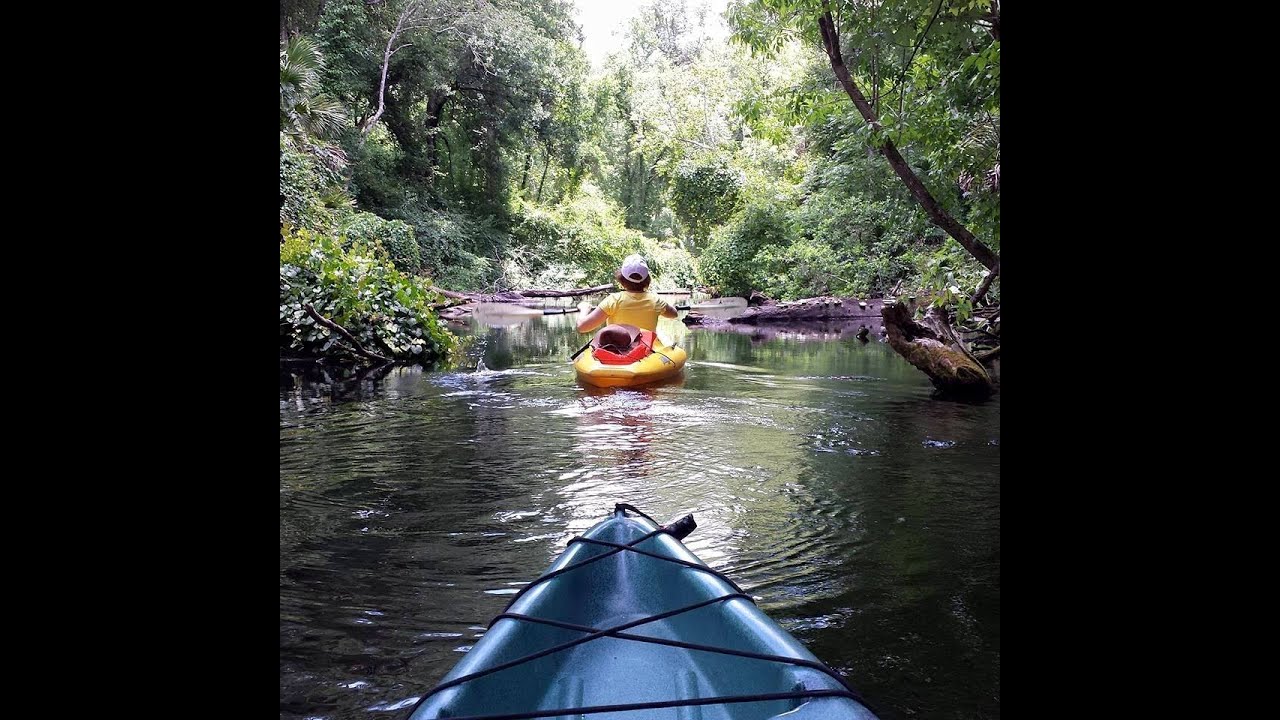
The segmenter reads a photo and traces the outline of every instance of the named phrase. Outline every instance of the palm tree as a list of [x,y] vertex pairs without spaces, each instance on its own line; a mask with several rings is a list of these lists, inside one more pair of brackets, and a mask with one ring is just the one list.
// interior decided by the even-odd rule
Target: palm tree
[[300,36],[291,39],[280,52],[280,115],[282,139],[305,143],[308,137],[326,138],[340,130],[346,121],[346,110],[338,101],[320,91],[320,74],[324,67],[324,61],[318,47],[308,38]]

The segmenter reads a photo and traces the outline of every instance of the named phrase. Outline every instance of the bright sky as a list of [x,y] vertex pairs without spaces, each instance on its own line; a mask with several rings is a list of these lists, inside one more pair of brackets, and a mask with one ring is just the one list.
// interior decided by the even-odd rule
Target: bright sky
[[[609,52],[619,48],[627,21],[636,15],[640,7],[645,4],[647,0],[574,0],[577,7],[576,20],[582,25],[585,38],[583,48],[596,68],[600,68]],[[713,40],[721,40],[728,36],[728,28],[722,17],[729,0],[686,0],[686,8],[691,13],[702,2],[707,3],[706,31]]]

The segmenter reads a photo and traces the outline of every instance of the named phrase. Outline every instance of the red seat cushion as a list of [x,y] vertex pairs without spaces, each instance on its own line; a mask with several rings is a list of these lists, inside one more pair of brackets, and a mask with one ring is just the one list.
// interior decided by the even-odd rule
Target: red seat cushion
[[648,356],[652,350],[652,346],[655,340],[655,335],[653,331],[642,330],[638,339],[626,353],[619,353],[603,348],[594,348],[592,352],[593,357],[603,364],[610,365],[627,365],[638,361]]

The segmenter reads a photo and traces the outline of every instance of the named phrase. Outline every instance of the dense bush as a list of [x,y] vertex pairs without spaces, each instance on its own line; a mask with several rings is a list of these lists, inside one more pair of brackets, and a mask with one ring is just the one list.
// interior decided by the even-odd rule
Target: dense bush
[[654,289],[687,287],[694,279],[692,258],[677,240],[653,238],[623,225],[623,210],[588,183],[577,197],[548,209],[527,203],[522,205],[512,232],[514,243],[528,250],[512,254],[505,266],[506,277],[513,285],[547,287],[612,283],[623,258],[637,252],[645,257],[654,278]]
[[[999,250],[999,46],[974,24],[976,8],[953,9],[922,37],[916,12],[905,6],[840,19],[852,43],[873,39],[866,54],[849,53],[861,78],[885,78],[884,87],[867,86],[879,100],[880,129],[871,128],[832,80],[828,59],[777,34],[786,23],[762,22],[802,12],[791,4],[746,0],[730,15],[742,46],[694,41],[688,9],[677,3],[655,3],[630,25],[616,55],[597,73],[580,48],[570,6],[560,3],[489,3],[483,13],[448,4],[416,7],[456,32],[430,36],[426,26],[407,31],[385,77],[386,104],[371,128],[364,126],[383,82],[381,62],[395,11],[371,8],[361,0],[332,0],[309,16],[313,39],[286,42],[281,55],[281,223],[342,242],[351,254],[394,267],[426,286],[485,292],[534,287],[560,288],[611,283],[621,260],[633,251],[647,257],[658,290],[706,283],[738,296],[757,288],[776,298],[886,293],[897,286],[956,306],[981,278],[981,267],[934,226],[874,145],[889,137],[940,204],[994,249]],[[881,44],[909,45],[928,43],[894,61]]]
[[332,230],[343,213],[349,211],[351,205],[349,197],[343,192],[343,180],[339,174],[328,167],[313,153],[297,149],[293,145],[282,140],[280,147],[280,224],[324,230]]
[[411,196],[400,207],[385,211],[385,215],[402,220],[413,228],[417,241],[422,271],[435,280],[437,286],[449,289],[466,290],[493,289],[500,279],[500,265],[489,258],[502,257],[509,243],[509,236],[498,227],[494,218],[477,218],[462,212],[432,208]]
[[428,306],[435,298],[422,280],[402,273],[380,255],[377,246],[355,241],[345,250],[340,240],[329,235],[304,230],[286,230],[280,252],[280,339],[282,352],[290,356],[314,357],[330,355],[353,357],[357,354],[346,339],[309,316],[304,306],[309,303],[321,315],[348,330],[368,351],[394,359],[427,362],[441,357],[454,343]]
[[713,233],[709,244],[699,258],[699,267],[702,281],[715,287],[724,295],[746,296],[752,290],[767,287],[767,270],[756,257],[767,247],[784,247],[790,244],[793,237],[786,204],[777,202],[757,202],[749,205],[727,223]]
[[706,239],[713,228],[725,222],[738,207],[742,180],[739,173],[730,167],[726,160],[721,159],[698,165],[690,163],[680,166],[675,173],[671,186],[671,204],[678,218],[688,230],[690,238],[697,244]]
[[397,220],[386,220],[371,213],[359,212],[351,215],[342,222],[341,232],[345,239],[343,245],[348,248],[353,244],[378,245],[385,249],[387,255],[397,269],[411,274],[418,272],[421,266],[419,245],[413,230],[408,224]]

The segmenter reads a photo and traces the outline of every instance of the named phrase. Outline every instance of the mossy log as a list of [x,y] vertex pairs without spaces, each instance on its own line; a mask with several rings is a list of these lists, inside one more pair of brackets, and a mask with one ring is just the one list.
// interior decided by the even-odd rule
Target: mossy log
[[945,310],[931,307],[926,313],[922,323],[917,323],[906,306],[899,302],[882,308],[882,315],[890,346],[915,367],[925,373],[940,391],[957,395],[987,397],[996,390],[991,378],[981,362],[962,345],[952,330]]

